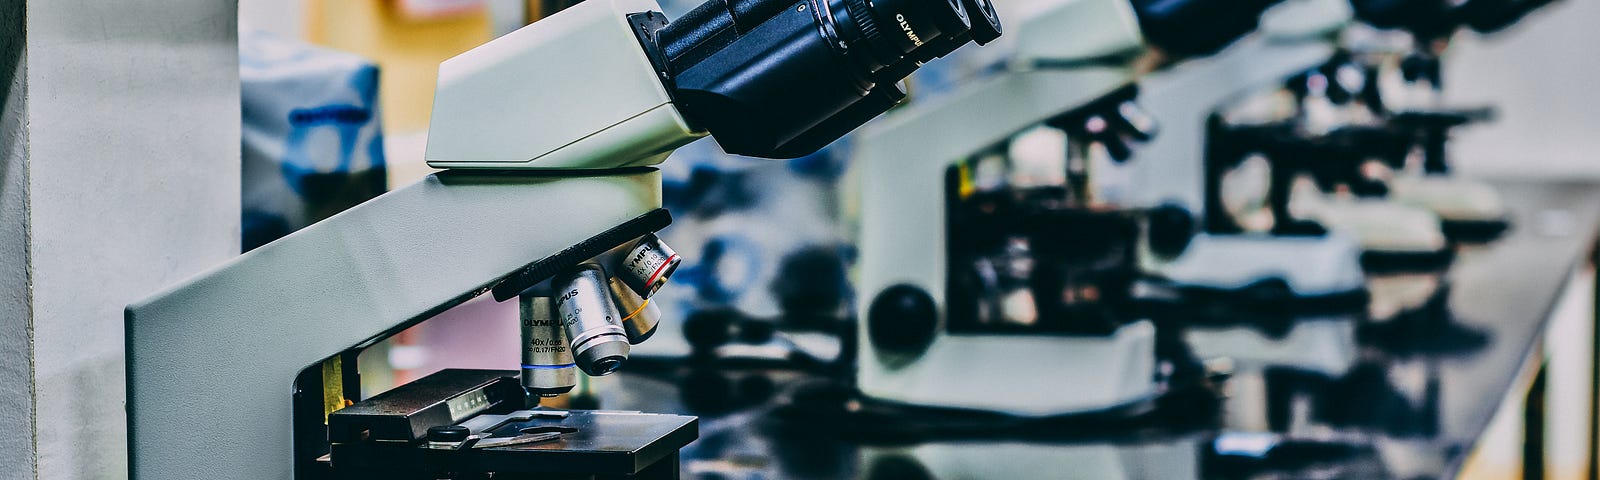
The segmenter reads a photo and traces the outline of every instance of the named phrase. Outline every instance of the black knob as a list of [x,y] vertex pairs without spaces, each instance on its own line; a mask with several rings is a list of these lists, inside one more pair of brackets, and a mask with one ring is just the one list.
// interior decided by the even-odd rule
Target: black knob
[[725,374],[713,369],[693,369],[681,381],[680,396],[685,405],[693,412],[707,414],[725,413],[738,407],[737,396],[734,380]]
[[935,478],[922,464],[913,458],[899,455],[889,455],[876,458],[867,469],[865,477],[870,480],[931,480]]
[[733,325],[742,319],[742,315],[730,309],[712,309],[693,312],[685,321],[682,328],[686,340],[696,352],[707,352],[730,342],[733,337]]
[[773,339],[776,333],[776,325],[772,322],[760,320],[745,320],[736,324],[736,334],[735,336],[739,343],[757,345],[768,343]]
[[[785,322],[834,317],[848,301],[849,289],[846,267],[847,262],[839,246],[817,245],[804,248],[786,256],[781,261],[776,279],[772,282],[770,289],[782,309]],[[789,325],[796,327],[818,327],[818,325]]]
[[1147,42],[1174,56],[1183,57],[1210,55],[1256,29],[1261,13],[1279,0],[1133,0],[1132,4],[1143,34]]
[[1173,204],[1164,204],[1147,212],[1147,232],[1150,249],[1157,256],[1167,259],[1177,257],[1187,248],[1197,230],[1197,222],[1193,215],[1184,207]]
[[465,427],[457,425],[447,425],[445,426],[435,426],[428,429],[426,435],[426,439],[431,442],[439,442],[456,443],[466,441],[471,431]]
[[868,309],[867,331],[870,342],[879,353],[897,357],[913,358],[921,354],[932,342],[936,334],[938,319],[937,304],[926,291],[914,286],[902,284],[889,287],[877,295]]

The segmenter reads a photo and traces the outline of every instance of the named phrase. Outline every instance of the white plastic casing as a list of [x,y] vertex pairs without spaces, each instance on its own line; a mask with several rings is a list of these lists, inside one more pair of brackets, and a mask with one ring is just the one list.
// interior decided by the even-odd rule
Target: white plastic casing
[[1330,38],[1350,23],[1353,13],[1348,0],[1290,0],[1279,4],[1267,10],[1261,18],[1259,29],[1262,35],[1272,39],[1292,41],[1323,37]]
[[1432,253],[1448,248],[1447,239],[1443,236],[1440,218],[1432,211],[1382,198],[1351,198],[1330,196],[1322,201],[1314,202],[1304,217],[1320,222],[1329,229],[1351,235],[1359,241],[1365,251],[1400,253]]
[[1149,262],[1145,270],[1182,285],[1224,289],[1242,288],[1265,278],[1279,278],[1285,281],[1294,294],[1301,296],[1335,295],[1362,289],[1365,285],[1365,277],[1360,263],[1361,245],[1354,238],[1338,232],[1331,232],[1323,236],[1277,236],[1266,234],[1196,235],[1187,248],[1179,257],[1169,262]]
[[1175,436],[1170,440],[1148,439],[1137,442],[1118,442],[1113,440],[1078,442],[983,442],[959,441],[925,442],[910,446],[863,446],[857,473],[865,478],[888,478],[903,470],[888,470],[881,466],[910,464],[920,466],[928,475],[920,478],[943,480],[972,479],[1043,480],[1078,479],[1121,480],[1153,479],[1172,480],[1197,480],[1201,478],[1200,463],[1194,460],[1200,453],[1200,439]]
[[1007,31],[1000,39],[1014,47],[1010,53],[1013,65],[1029,65],[1039,62],[1058,62],[1090,59],[1136,52],[1143,48],[1143,39],[1132,4],[1126,0],[996,0],[994,4],[998,14],[1007,24]]
[[589,0],[441,63],[425,157],[429,165],[438,168],[531,169],[570,169],[603,168],[656,164],[674,149],[706,134],[694,130],[671,103],[669,95],[627,19],[627,14],[662,10],[654,0]]
[[1360,353],[1356,338],[1357,315],[1331,315],[1295,319],[1292,328],[1280,338],[1269,337],[1254,329],[1242,326],[1217,327],[1195,326],[1184,330],[1184,340],[1196,357],[1203,360],[1226,359],[1233,361],[1237,368],[1254,371],[1269,367],[1293,367],[1330,376],[1344,375],[1356,362]]
[[1400,203],[1432,211],[1444,221],[1504,221],[1508,214],[1498,194],[1490,185],[1478,180],[1443,176],[1423,175],[1400,175],[1389,181],[1390,197]]

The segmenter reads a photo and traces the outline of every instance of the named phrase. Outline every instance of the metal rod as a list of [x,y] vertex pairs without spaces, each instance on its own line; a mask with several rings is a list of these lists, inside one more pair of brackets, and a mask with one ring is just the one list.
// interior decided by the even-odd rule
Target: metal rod
[[1600,243],[1596,243],[1591,256],[1591,266],[1594,270],[1593,293],[1591,305],[1593,318],[1591,326],[1592,341],[1591,342],[1589,400],[1586,418],[1588,423],[1587,463],[1586,478],[1590,480],[1600,480],[1600,459],[1597,459],[1597,449],[1600,449],[1600,418],[1596,418],[1600,412]]
[[1525,398],[1523,417],[1524,432],[1522,458],[1522,479],[1528,480],[1545,478],[1545,434],[1546,416],[1545,405],[1547,389],[1546,380],[1547,364],[1542,360],[1533,381],[1528,388]]

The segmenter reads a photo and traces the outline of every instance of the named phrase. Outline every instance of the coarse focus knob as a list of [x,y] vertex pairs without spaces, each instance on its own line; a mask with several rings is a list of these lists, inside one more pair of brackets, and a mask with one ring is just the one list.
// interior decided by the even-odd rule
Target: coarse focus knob
[[458,443],[467,440],[470,434],[470,430],[465,427],[457,425],[446,425],[444,426],[435,426],[428,429],[426,435],[426,440],[430,442],[451,443]]
[[1164,204],[1147,212],[1147,228],[1148,242],[1151,252],[1165,260],[1180,256],[1190,243],[1197,230],[1197,223],[1193,215],[1184,207],[1174,204]]
[[915,286],[902,284],[889,287],[877,295],[868,309],[867,328],[868,338],[875,350],[881,354],[909,358],[917,357],[930,346],[936,335],[938,326],[938,314],[936,302],[927,292]]

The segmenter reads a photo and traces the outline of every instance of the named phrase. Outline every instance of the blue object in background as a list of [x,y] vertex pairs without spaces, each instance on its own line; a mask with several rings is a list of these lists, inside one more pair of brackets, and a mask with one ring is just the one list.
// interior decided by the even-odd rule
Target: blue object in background
[[378,107],[378,68],[374,63],[356,55],[317,47],[262,32],[247,32],[240,37],[242,136],[242,249],[247,251],[383,193],[388,185]]

